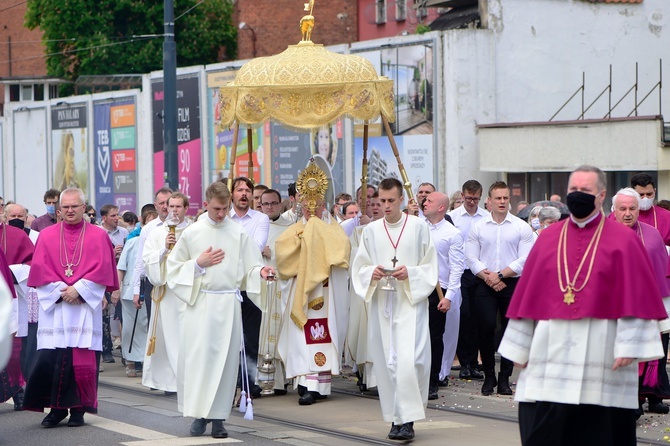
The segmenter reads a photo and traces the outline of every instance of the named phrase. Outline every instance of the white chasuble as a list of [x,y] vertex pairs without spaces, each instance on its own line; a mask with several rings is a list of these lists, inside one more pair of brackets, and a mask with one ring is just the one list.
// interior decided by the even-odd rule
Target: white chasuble
[[[371,223],[363,230],[362,239],[351,269],[351,282],[357,294],[369,303],[368,324],[368,350],[373,363],[383,417],[386,422],[405,423],[425,418],[431,359],[428,319],[428,297],[435,287],[438,279],[437,256],[427,224],[416,217],[402,214],[401,219],[393,224],[386,223],[384,218]],[[405,265],[408,272],[408,279],[394,282],[396,291],[385,291],[380,289],[386,282],[385,278],[380,281],[372,281],[372,274],[377,265],[393,269],[393,258],[398,259],[397,266]],[[397,250],[392,246],[397,243]]]
[[[182,333],[180,338],[178,376],[178,409],[187,417],[214,419],[228,419],[236,388],[242,335],[241,300],[238,290],[246,290],[249,299],[260,308],[260,293],[262,258],[256,242],[248,236],[243,227],[228,218],[217,225],[206,216],[185,230],[167,260],[167,283],[174,293],[187,304],[182,317]],[[196,258],[210,247],[224,250],[225,256],[221,263],[204,269],[204,275],[196,264]]]
[[346,330],[346,322],[348,306],[347,269],[332,266],[329,278],[309,293],[306,314],[308,320],[302,329],[291,319],[290,314],[296,292],[296,280],[290,279],[282,281],[282,296],[288,296],[279,339],[278,349],[285,366],[287,379],[328,371],[335,376],[340,373],[340,363]]
[[[181,316],[186,306],[166,284],[166,259],[169,254],[165,245],[165,240],[169,232],[167,224],[155,228],[147,237],[142,253],[146,277],[154,286],[151,297],[145,296],[152,299],[151,313],[149,329],[149,336],[153,336],[153,328],[155,323],[155,337],[153,352],[150,356],[145,348],[142,379],[142,384],[148,387],[171,392],[176,392],[178,387],[177,380],[178,356],[180,337]],[[179,239],[183,230],[189,224],[188,220],[178,226],[175,230],[176,239]]]

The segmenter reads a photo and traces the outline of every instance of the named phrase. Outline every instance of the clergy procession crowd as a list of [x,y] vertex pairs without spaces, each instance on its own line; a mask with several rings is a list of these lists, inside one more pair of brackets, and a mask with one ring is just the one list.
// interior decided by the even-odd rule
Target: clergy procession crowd
[[[330,210],[322,197],[328,185],[325,175],[311,163],[289,187],[287,201],[281,193],[241,177],[233,180],[231,190],[220,180],[207,187],[203,206],[196,216],[186,216],[191,205],[187,196],[163,187],[137,216],[108,203],[99,208],[100,220],[80,189],[48,190],[43,197],[47,212],[31,222],[26,209],[18,203],[4,203],[0,233],[0,328],[0,391],[3,402],[12,398],[15,410],[49,411],[41,425],[56,428],[69,415],[67,426],[83,426],[85,413],[97,413],[97,382],[104,363],[114,363],[113,349],[119,348],[128,377],[141,376],[143,386],[177,396],[179,412],[193,419],[189,435],[202,436],[210,423],[213,438],[227,438],[224,422],[235,406],[251,420],[258,397],[298,390],[298,404],[308,406],[329,398],[332,377],[351,365],[362,392],[377,388],[383,419],[390,424],[389,440],[413,440],[415,421],[425,419],[427,401],[437,399],[440,386],[447,386],[453,367],[461,379],[482,380],[481,394],[515,395],[523,445],[636,445],[636,420],[644,411],[666,414],[670,388],[666,371],[670,306],[670,211],[656,205],[653,177],[639,173],[612,198],[611,214],[605,216],[606,176],[596,166],[580,166],[570,176],[566,199],[569,216],[552,207],[533,209],[527,222],[510,212],[510,188],[500,180],[486,189],[477,180],[469,180],[451,198],[428,183],[419,185],[415,199],[406,200],[401,182],[391,177],[352,196],[341,192]],[[514,391],[510,379],[514,365],[522,369]],[[496,374],[496,351],[501,355]]]

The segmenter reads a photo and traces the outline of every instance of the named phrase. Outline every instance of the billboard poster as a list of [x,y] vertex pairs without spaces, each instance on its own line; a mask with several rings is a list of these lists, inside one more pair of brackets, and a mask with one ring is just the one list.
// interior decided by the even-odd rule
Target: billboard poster
[[[423,182],[432,182],[433,174],[433,134],[427,135],[396,136],[395,141],[402,161],[414,190]],[[396,178],[402,182],[402,180],[394,154],[386,136],[369,137],[368,148],[368,183],[377,187],[382,179],[391,177]],[[359,179],[362,175],[362,167],[360,161],[363,155],[363,138],[355,138],[354,159],[359,161],[354,163],[354,178]]]
[[[382,76],[386,76],[394,81],[395,115],[395,123],[389,123],[402,160],[414,189],[422,182],[434,182],[434,163],[435,159],[433,113],[434,63],[433,45],[430,41],[412,45],[393,47],[357,53],[371,62]],[[369,182],[375,186],[385,177],[396,177],[402,181],[389,141],[379,123],[369,125],[371,134],[368,153],[369,167]],[[362,135],[362,125],[355,125],[354,152],[355,179],[360,178],[363,140]]]
[[63,190],[69,187],[81,188],[87,197],[89,192],[88,163],[87,136],[87,104],[65,104],[51,108],[53,168],[53,188]]
[[[197,74],[177,76],[177,152],[179,190],[189,197],[190,205],[187,214],[192,215],[196,214],[202,203],[202,165],[201,148],[202,144],[199,87],[199,79]],[[163,130],[164,88],[162,79],[154,79],[151,84],[153,131],[154,188],[157,190],[163,187],[165,170],[164,163]]]
[[137,141],[136,134],[136,106],[133,97],[112,102],[100,102],[94,104],[94,159],[95,181],[95,202],[97,208],[110,203],[117,205],[120,211],[129,210],[137,213],[136,150]]

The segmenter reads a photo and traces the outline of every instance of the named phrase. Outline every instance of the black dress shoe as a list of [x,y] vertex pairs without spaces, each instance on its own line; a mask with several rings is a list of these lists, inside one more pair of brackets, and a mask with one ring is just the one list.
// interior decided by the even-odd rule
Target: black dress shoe
[[43,420],[41,423],[42,427],[51,428],[56,427],[59,423],[67,417],[68,413],[67,409],[52,409],[49,413]]
[[462,379],[470,379],[472,378],[471,374],[471,370],[469,366],[462,366],[462,367],[459,373],[459,378]]
[[22,387],[13,397],[14,407],[14,411],[22,411],[23,409],[24,395],[24,391]]
[[261,398],[262,393],[262,389],[261,387],[257,385],[253,385],[251,388],[250,393],[252,398],[256,399],[257,398]]
[[298,395],[302,397],[304,395],[307,393],[307,388],[306,386],[298,385]]
[[402,425],[396,437],[397,440],[413,440],[415,436],[414,430],[413,427],[413,422],[409,422],[411,423],[406,423]]
[[224,427],[223,424],[223,420],[212,420],[211,436],[214,438],[228,438],[228,433]]
[[652,404],[650,401],[649,406],[649,412],[659,414],[668,414],[670,411],[670,407],[662,402],[657,402]]
[[497,393],[500,395],[513,395],[513,392],[509,384],[509,377],[500,375],[499,373],[498,378]]
[[104,354],[102,358],[102,362],[107,363],[115,363],[115,360],[111,354]]
[[484,379],[484,374],[476,368],[472,368],[470,369],[471,379],[478,380]]
[[484,380],[481,390],[482,395],[487,396],[492,395],[497,384],[496,376],[492,372],[486,374]]
[[278,396],[282,396],[287,394],[287,390],[285,389],[274,389],[274,395]]
[[79,427],[85,425],[84,418],[84,411],[76,410],[70,410],[70,417],[67,423],[68,427]]
[[449,383],[449,377],[445,377],[444,379],[439,381],[438,384],[439,387],[448,387]]
[[402,425],[398,425],[392,424],[391,430],[390,431],[388,435],[388,438],[394,440],[398,439],[397,436],[400,430],[401,426]]
[[196,418],[192,423],[190,429],[190,435],[193,436],[198,436],[202,435],[205,431],[208,422],[209,421],[203,418]]
[[317,399],[315,393],[317,392],[309,392],[309,391],[299,398],[299,405],[311,405],[315,403]]
[[428,396],[428,400],[436,400],[439,398],[437,386],[434,387],[432,386],[429,387]]

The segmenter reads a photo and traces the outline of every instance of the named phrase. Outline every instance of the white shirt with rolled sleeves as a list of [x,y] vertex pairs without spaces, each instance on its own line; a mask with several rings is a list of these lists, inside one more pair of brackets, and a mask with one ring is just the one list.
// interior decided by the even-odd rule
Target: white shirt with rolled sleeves
[[243,226],[246,232],[257,244],[261,252],[267,244],[270,222],[268,216],[261,212],[250,209],[248,209],[246,215],[239,217],[233,208],[231,208],[229,215],[230,219]]
[[532,229],[526,222],[508,212],[505,218],[500,224],[494,221],[491,215],[487,216],[471,228],[465,247],[465,252],[467,265],[474,275],[486,269],[493,272],[498,272],[508,267],[514,271],[516,277],[521,275],[526,260],[534,242]]

